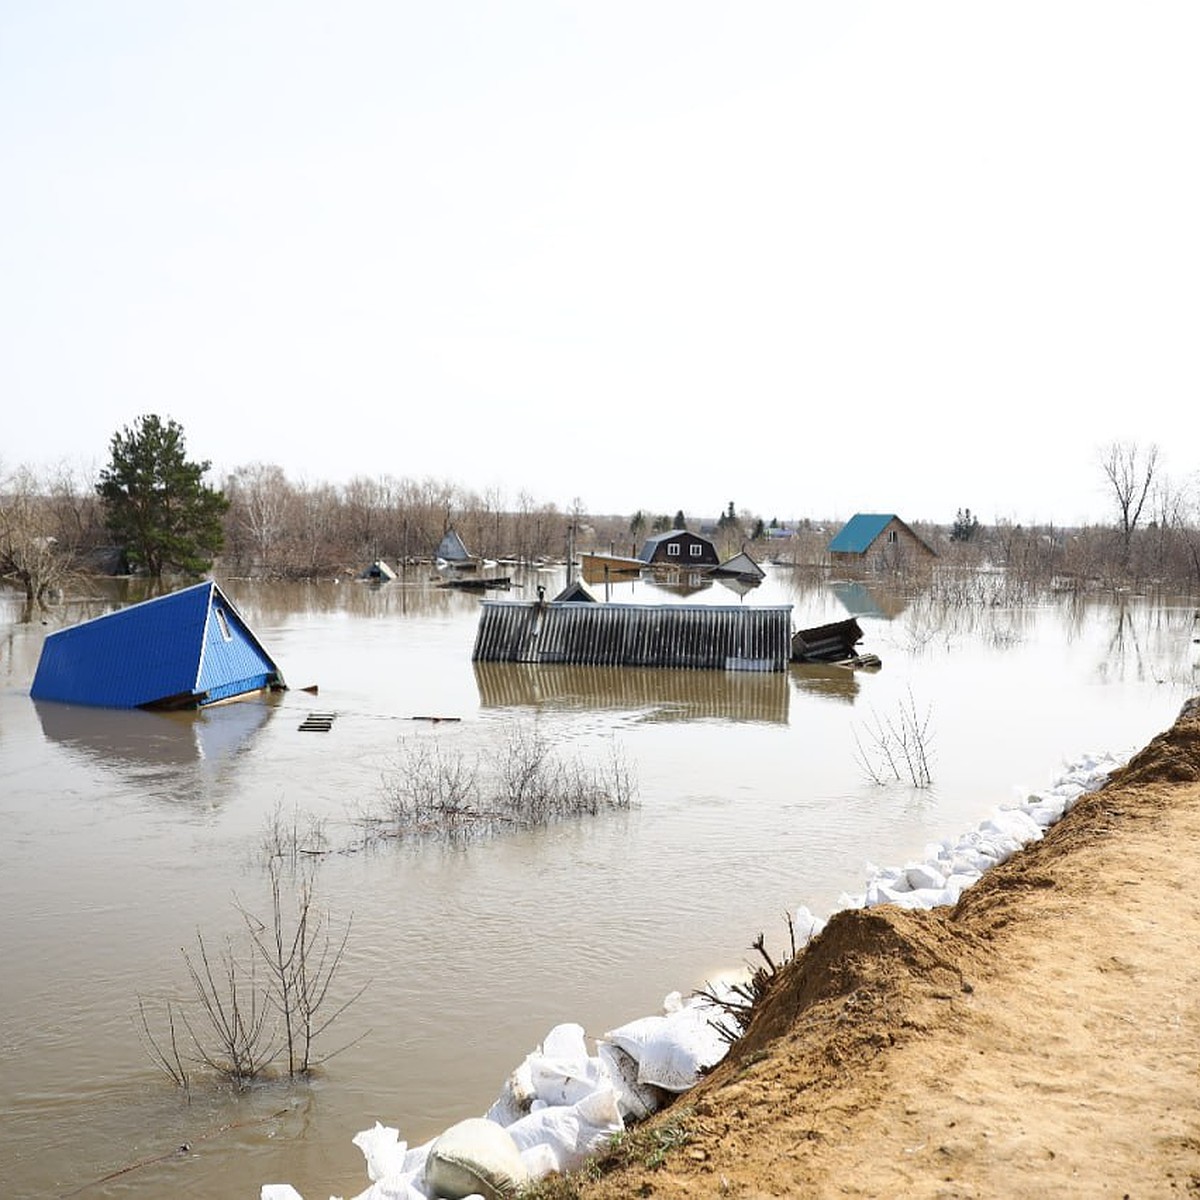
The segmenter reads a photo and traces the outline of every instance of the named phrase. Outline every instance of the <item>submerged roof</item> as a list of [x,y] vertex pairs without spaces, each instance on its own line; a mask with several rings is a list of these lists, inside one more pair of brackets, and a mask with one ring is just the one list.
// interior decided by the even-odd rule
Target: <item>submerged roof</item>
[[765,572],[759,564],[745,551],[741,551],[719,565],[718,572],[753,577],[760,580],[765,577]]
[[385,560],[376,560],[361,572],[360,579],[371,580],[381,580],[390,581],[398,578],[396,573]]
[[30,694],[35,699],[126,709],[146,706],[204,704],[283,682],[278,668],[215,581],[206,582],[136,604],[46,636]]
[[436,551],[436,557],[450,562],[463,561],[472,558],[460,536],[455,530],[450,529],[444,535]]
[[582,581],[576,580],[569,584],[552,599],[559,603],[565,602],[578,603],[596,602],[595,598],[586,587]]

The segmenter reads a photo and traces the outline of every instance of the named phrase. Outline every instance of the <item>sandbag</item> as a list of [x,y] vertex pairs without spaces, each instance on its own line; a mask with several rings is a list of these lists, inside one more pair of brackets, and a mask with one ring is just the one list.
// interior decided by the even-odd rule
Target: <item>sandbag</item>
[[615,1091],[605,1088],[570,1106],[545,1107],[534,1111],[514,1124],[506,1131],[517,1145],[527,1166],[544,1171],[547,1163],[553,1162],[553,1169],[562,1172],[572,1170],[597,1151],[613,1136],[624,1129]]
[[399,1140],[399,1129],[385,1126],[377,1121],[373,1129],[361,1131],[351,1140],[362,1152],[366,1161],[368,1177],[374,1182],[403,1171],[408,1144]]
[[721,1024],[722,1012],[705,1000],[693,1000],[665,1016],[641,1018],[605,1034],[603,1038],[630,1054],[638,1063],[638,1080],[674,1092],[687,1091],[698,1082],[703,1071],[719,1062],[728,1050],[728,1043],[714,1026]]
[[478,1194],[489,1200],[509,1200],[529,1179],[518,1148],[511,1135],[500,1126],[484,1118],[469,1118],[450,1127],[435,1140],[429,1150],[424,1173],[425,1185],[429,1195],[445,1200],[460,1200]]
[[608,1081],[599,1059],[588,1055],[583,1027],[574,1023],[566,1023],[554,1027],[544,1041],[540,1052],[535,1052],[527,1057],[531,1082],[537,1099],[547,1106],[571,1106],[606,1085]]
[[598,1055],[617,1098],[618,1107],[622,1118],[631,1118],[635,1121],[643,1120],[665,1105],[667,1097],[663,1090],[650,1084],[640,1082],[638,1078],[638,1063],[631,1055],[617,1046],[601,1040],[597,1046]]

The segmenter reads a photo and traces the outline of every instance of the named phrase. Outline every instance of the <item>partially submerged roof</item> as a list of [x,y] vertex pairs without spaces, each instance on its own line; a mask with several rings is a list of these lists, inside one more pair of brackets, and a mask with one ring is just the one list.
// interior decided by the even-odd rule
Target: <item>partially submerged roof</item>
[[831,541],[828,546],[829,552],[842,553],[864,553],[891,522],[899,519],[893,514],[869,514],[859,513],[852,517]]
[[583,602],[595,603],[597,601],[581,580],[576,580],[564,588],[560,593],[553,598],[554,602],[570,602],[574,603]]
[[448,562],[460,562],[469,560],[471,556],[458,533],[451,529],[446,532],[438,546],[435,557],[442,559]]
[[360,578],[366,580],[392,581],[398,577],[396,573],[385,560],[376,560],[361,573]]
[[734,575],[761,580],[765,577],[765,573],[761,566],[746,552],[742,551],[719,565],[717,573],[723,575]]
[[46,636],[30,695],[35,699],[125,709],[144,707],[196,707],[269,687],[284,687],[281,672],[224,593],[212,580],[136,604]]

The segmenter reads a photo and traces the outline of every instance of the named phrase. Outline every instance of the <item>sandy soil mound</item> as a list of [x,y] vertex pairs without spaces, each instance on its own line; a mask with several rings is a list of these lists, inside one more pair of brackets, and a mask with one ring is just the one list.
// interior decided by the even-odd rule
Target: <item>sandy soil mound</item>
[[711,1077],[655,1119],[636,1145],[660,1148],[578,1189],[582,1197],[1147,1197],[1200,1195],[1200,719],[1200,703],[1192,701],[1176,722],[1036,843],[988,874],[951,910],[912,912],[886,906],[837,914],[802,954],[776,975],[745,1036]]

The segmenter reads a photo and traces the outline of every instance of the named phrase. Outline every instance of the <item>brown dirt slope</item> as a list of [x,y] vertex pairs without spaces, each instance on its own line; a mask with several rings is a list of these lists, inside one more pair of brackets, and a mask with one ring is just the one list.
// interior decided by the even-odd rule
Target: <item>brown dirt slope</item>
[[1046,835],[970,889],[953,910],[911,913],[888,906],[837,914],[803,954],[779,972],[745,1036],[715,1073],[655,1121],[689,1130],[685,1144],[579,1187],[586,1200],[616,1197],[1156,1197],[1200,1194],[1200,703],[1191,701],[1175,723]]

